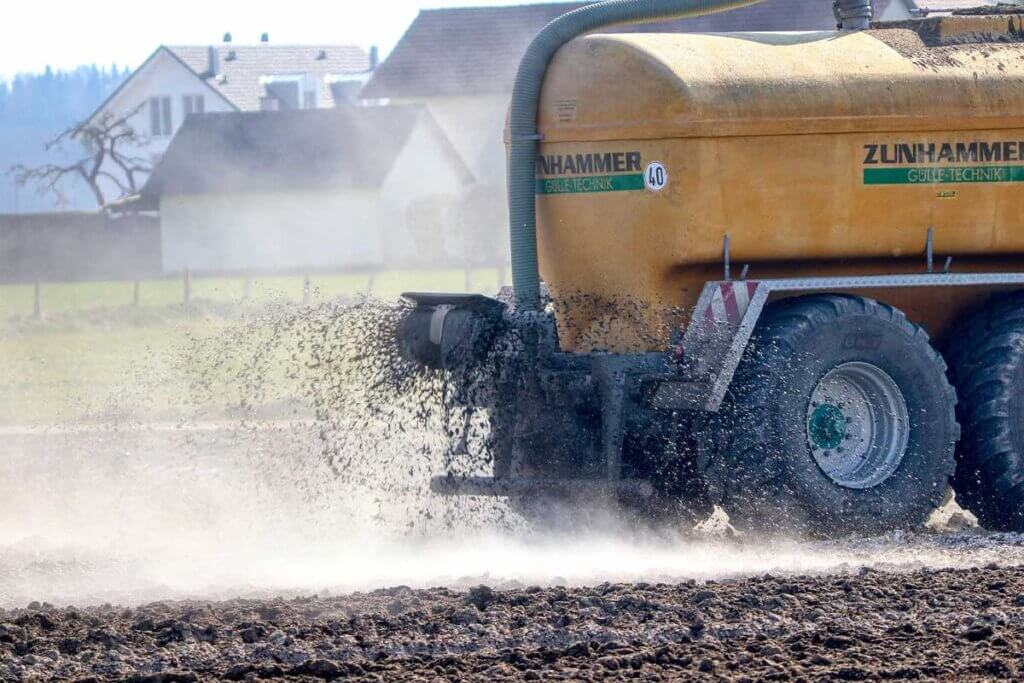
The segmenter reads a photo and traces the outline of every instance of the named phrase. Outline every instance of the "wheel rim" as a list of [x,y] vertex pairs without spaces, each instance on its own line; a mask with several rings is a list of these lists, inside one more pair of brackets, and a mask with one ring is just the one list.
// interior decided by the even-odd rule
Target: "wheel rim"
[[910,431],[908,408],[898,385],[885,371],[870,363],[852,362],[837,366],[822,378],[813,391],[807,413],[806,433],[813,457],[820,469],[836,484],[850,489],[868,489],[883,483],[897,471],[905,455]]

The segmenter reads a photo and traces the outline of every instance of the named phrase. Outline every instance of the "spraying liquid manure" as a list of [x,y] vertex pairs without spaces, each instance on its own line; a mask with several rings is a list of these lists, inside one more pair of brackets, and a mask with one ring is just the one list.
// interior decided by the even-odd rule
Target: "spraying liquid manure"
[[[1020,287],[1024,286],[1024,214],[1019,209],[1024,121],[1009,82],[1024,75],[1021,13],[1004,7],[903,22],[871,24],[871,2],[836,1],[839,32],[711,34],[641,33],[582,35],[608,26],[693,16],[755,4],[751,2],[633,2],[621,0],[581,7],[546,26],[528,49],[518,72],[508,124],[510,232],[515,290],[503,301],[477,296],[414,293],[399,336],[405,359],[451,375],[454,397],[488,418],[491,471],[485,476],[448,468],[433,479],[433,490],[446,496],[499,496],[541,528],[560,516],[585,520],[596,502],[617,507],[621,519],[692,524],[721,506],[736,529],[756,534],[840,537],[918,528],[947,497],[951,479],[961,502],[991,529],[1024,531],[1024,382],[1024,355],[1010,340],[1024,333]],[[461,391],[460,370],[489,356],[495,329],[519,341],[488,392]]]
[[[1023,15],[1007,10],[870,25],[870,2],[837,1],[838,32],[716,34],[587,34],[611,26],[689,17],[756,4],[752,1],[613,1],[577,9],[545,28],[523,59],[508,121],[513,287],[496,295],[409,292],[399,303],[357,299],[302,306],[269,306],[181,349],[178,366],[199,369],[191,388],[196,414],[171,423],[9,430],[1,476],[24,483],[0,504],[0,535],[7,579],[0,583],[0,603],[17,606],[29,599],[69,603],[364,590],[385,586],[566,584],[723,578],[763,573],[843,572],[862,565],[909,569],[1021,563],[1024,481],[1024,289],[1024,218],[1017,195],[1024,177],[1024,95],[1006,82],[1024,76]],[[964,529],[966,515],[936,511],[949,497],[951,483],[958,502],[997,536]],[[946,534],[921,531],[928,519]]]
[[[35,600],[60,604],[143,603],[154,599],[344,593],[390,586],[454,586],[589,585],[606,581],[669,581],[747,576],[768,571],[797,574],[852,571],[866,564],[906,570],[1021,561],[1020,539],[989,537],[970,532],[814,544],[723,536],[721,521],[695,533],[677,519],[640,527],[621,518],[615,509],[593,509],[583,525],[572,509],[507,504],[498,498],[439,498],[428,488],[429,474],[449,468],[484,476],[493,468],[492,435],[487,419],[464,406],[493,400],[493,382],[505,376],[523,341],[503,325],[489,332],[491,353],[456,373],[437,373],[398,358],[396,341],[411,306],[365,299],[300,307],[272,306],[208,338],[198,338],[180,350],[181,361],[206,369],[194,379],[194,403],[208,410],[223,384],[236,388],[234,418],[213,420],[202,416],[167,424],[114,423],[7,431],[2,475],[23,483],[3,501],[0,530],[6,578],[0,585],[0,606],[21,606]],[[269,411],[292,413],[292,419],[266,419]]]

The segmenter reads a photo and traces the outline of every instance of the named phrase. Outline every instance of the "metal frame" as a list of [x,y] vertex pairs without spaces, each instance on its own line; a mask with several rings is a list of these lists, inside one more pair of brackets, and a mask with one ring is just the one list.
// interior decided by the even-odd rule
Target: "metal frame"
[[[778,279],[753,281],[739,280],[714,281],[706,283],[683,337],[682,346],[687,360],[679,382],[688,385],[687,397],[693,408],[710,412],[718,411],[769,297],[775,293],[820,292],[883,288],[964,287],[1024,286],[1024,273],[969,273],[965,274],[932,273],[922,274]],[[757,285],[738,324],[708,314],[717,295],[727,287],[731,288],[737,285]]]
[[[784,293],[853,291],[875,289],[939,287],[989,287],[1024,286],[1024,273],[979,273],[957,274],[929,272],[922,274],[747,280],[748,266],[743,266],[741,280],[730,279],[729,240],[723,246],[724,280],[706,282],[682,338],[683,361],[677,366],[671,354],[594,354],[587,359],[602,404],[601,451],[605,467],[604,477],[594,479],[550,480],[512,478],[439,476],[430,481],[432,490],[441,495],[524,497],[553,493],[587,496],[604,495],[650,497],[654,489],[649,482],[623,479],[621,450],[630,401],[638,400],[658,409],[718,412],[770,296]],[[526,365],[543,365],[545,356],[557,353],[552,320],[543,313],[518,314],[516,319],[534,342],[531,347],[538,356]],[[443,306],[450,303],[446,297],[421,301],[410,295],[417,303]],[[935,270],[931,237],[927,249],[929,271]]]

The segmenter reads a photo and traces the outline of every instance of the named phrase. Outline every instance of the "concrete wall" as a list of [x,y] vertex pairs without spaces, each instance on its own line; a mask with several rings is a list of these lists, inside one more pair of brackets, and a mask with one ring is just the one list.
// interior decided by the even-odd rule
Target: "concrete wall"
[[19,283],[119,279],[152,277],[160,274],[160,254],[159,219],[151,216],[130,216],[114,219],[101,212],[0,215],[0,283]]
[[373,266],[383,261],[379,198],[377,191],[319,190],[285,190],[277,192],[164,196],[161,201],[161,223],[163,266],[165,270],[265,270]]

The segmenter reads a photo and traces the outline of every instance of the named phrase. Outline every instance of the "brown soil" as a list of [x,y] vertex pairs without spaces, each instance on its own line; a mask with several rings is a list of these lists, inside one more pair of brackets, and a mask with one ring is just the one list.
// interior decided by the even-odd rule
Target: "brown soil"
[[956,67],[968,64],[976,58],[995,63],[1001,68],[1005,64],[1024,59],[1024,36],[1018,33],[982,34],[960,34],[951,39],[940,39],[937,31],[932,30],[926,22],[894,24],[887,28],[870,29],[869,34],[910,60],[919,68],[932,71],[940,71],[944,68]]
[[587,588],[530,588],[508,591],[400,588],[344,597],[202,603],[158,603],[139,608],[56,609],[34,603],[27,609],[0,611],[0,676],[3,680],[184,681],[245,680],[536,680],[880,680],[970,680],[1019,679],[1024,672],[1024,569],[992,568],[895,574],[866,570],[850,575],[798,578],[769,576],[711,584],[603,585]]

